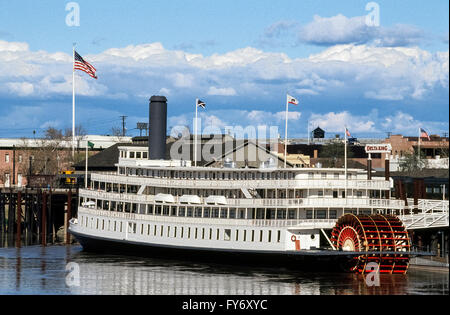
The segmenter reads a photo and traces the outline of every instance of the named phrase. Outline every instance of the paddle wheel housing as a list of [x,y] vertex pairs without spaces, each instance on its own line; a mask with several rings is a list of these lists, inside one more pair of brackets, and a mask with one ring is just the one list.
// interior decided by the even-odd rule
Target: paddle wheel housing
[[364,215],[344,214],[337,222],[332,231],[330,240],[337,250],[353,252],[379,252],[379,254],[365,254],[352,258],[345,267],[354,272],[363,274],[372,270],[366,270],[367,263],[376,262],[380,273],[401,274],[406,274],[409,264],[410,240],[408,234],[402,222],[395,216],[375,214],[376,215]]

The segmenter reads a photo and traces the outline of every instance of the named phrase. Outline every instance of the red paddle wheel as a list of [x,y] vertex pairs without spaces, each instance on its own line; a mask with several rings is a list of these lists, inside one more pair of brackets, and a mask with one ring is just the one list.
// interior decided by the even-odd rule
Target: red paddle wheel
[[354,258],[349,261],[349,270],[359,273],[374,271],[370,269],[366,270],[367,264],[373,262],[378,263],[379,273],[399,273],[403,274],[407,272],[409,261],[410,242],[408,234],[403,224],[397,217],[388,215],[362,215],[345,214],[337,222],[332,232],[331,241],[336,249],[351,252],[379,252],[377,253],[364,254]]

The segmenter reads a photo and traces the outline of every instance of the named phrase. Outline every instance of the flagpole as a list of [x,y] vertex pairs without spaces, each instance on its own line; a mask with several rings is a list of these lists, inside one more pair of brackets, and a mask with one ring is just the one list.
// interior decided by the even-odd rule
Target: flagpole
[[345,199],[347,200],[347,166],[347,127],[345,127],[344,135],[345,139],[344,157],[345,161],[344,160],[345,168]]
[[285,135],[284,152],[284,168],[286,168],[287,154],[287,140],[288,122],[288,97],[286,97],[286,114],[285,131]]
[[74,69],[75,61],[75,42],[73,45],[73,85],[72,83],[73,88],[72,107],[72,158],[74,158],[75,146],[75,67]]
[[196,99],[195,106],[195,122],[194,139],[194,166],[197,166],[197,129],[198,111],[198,99]]
[[419,127],[418,143],[418,165],[420,168],[420,164],[421,156],[420,152],[421,136],[421,128]]
[[89,147],[88,143],[89,143],[87,139],[86,142],[86,151],[85,168],[85,188],[87,189],[88,170],[88,145]]

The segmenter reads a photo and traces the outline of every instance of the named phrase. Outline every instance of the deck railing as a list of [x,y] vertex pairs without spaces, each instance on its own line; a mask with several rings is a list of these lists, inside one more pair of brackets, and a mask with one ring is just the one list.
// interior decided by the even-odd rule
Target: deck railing
[[272,188],[285,189],[343,189],[346,187],[350,190],[352,189],[389,190],[391,185],[389,181],[381,180],[360,180],[350,179],[346,181],[343,179],[277,179],[239,180],[217,179],[177,179],[157,178],[137,176],[129,176],[113,174],[97,173],[93,173],[90,180],[111,183],[115,183],[135,185],[145,185],[157,187],[184,188],[213,189],[239,189],[243,188],[256,189]]

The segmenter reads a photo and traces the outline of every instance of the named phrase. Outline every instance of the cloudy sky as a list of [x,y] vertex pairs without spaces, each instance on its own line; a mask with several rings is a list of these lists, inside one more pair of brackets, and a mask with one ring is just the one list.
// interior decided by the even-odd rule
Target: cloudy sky
[[255,0],[164,0],[100,1],[20,0],[10,1],[0,0],[0,137],[33,137],[33,129],[39,137],[48,126],[61,129],[72,128],[72,44],[76,42],[77,51],[97,69],[98,81],[79,71],[76,75],[76,123],[81,125],[91,134],[110,134],[112,127],[121,127],[120,115],[127,115],[128,135],[137,135],[136,122],[148,120],[148,99],[153,95],[165,95],[168,99],[169,128],[185,125],[192,126],[196,97],[207,103],[206,110],[200,109],[203,127],[213,127],[222,130],[228,126],[277,126],[284,137],[286,92],[300,100],[300,105],[289,107],[289,137],[306,137],[309,123],[311,128],[319,126],[330,136],[343,132],[345,124],[355,137],[385,137],[387,132],[416,135],[419,126],[434,134],[449,133],[449,5],[447,1],[406,1],[394,0],[373,2],[352,0],[341,1]]

